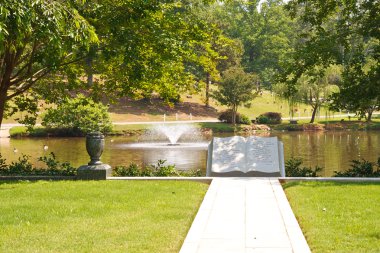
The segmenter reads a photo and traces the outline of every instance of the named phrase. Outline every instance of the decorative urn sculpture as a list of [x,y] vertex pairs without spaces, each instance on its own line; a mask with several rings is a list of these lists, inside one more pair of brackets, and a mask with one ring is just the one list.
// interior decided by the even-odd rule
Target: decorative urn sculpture
[[104,135],[100,132],[92,132],[86,135],[86,149],[91,159],[88,165],[83,165],[78,168],[78,173],[77,178],[84,180],[97,180],[106,179],[111,173],[111,166],[107,164],[103,164],[100,160],[100,158],[103,152],[105,143],[104,139]]
[[99,165],[103,163],[100,160],[100,156],[102,155],[104,148],[104,135],[100,132],[91,132],[93,133],[89,133],[86,137],[86,149],[91,159],[91,161],[87,164],[90,165]]

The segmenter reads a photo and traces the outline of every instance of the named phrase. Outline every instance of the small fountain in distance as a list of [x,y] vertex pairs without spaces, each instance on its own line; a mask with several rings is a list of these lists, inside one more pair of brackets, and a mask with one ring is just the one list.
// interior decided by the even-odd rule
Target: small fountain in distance
[[155,126],[151,129],[145,134],[140,138],[140,142],[121,145],[126,148],[137,149],[153,149],[157,148],[164,149],[180,149],[178,148],[187,149],[207,149],[208,142],[202,141],[202,136],[198,128],[195,127],[191,124],[186,124],[166,123]]
[[180,145],[178,142],[179,138],[185,133],[189,131],[196,131],[193,129],[195,128],[191,126],[186,124],[181,124],[183,125],[160,125],[155,128],[155,130],[164,134],[168,139],[170,143],[166,144],[169,146],[175,146]]

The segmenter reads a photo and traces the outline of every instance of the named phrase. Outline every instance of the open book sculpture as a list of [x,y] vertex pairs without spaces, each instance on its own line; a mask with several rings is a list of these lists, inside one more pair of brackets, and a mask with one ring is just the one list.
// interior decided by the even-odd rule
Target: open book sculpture
[[234,137],[220,138],[214,137],[210,143],[208,149],[207,176],[225,176],[229,177],[262,176],[274,177],[285,176],[283,145],[276,137],[263,137],[251,136],[246,138],[239,136],[232,136]]

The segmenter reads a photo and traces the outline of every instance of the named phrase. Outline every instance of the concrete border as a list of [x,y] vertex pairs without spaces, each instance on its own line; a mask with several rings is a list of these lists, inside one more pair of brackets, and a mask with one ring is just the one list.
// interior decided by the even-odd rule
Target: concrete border
[[191,181],[205,183],[210,185],[213,179],[212,177],[107,177],[107,180],[129,180],[146,181],[150,181],[154,180],[159,181]]
[[358,183],[363,182],[376,182],[380,183],[380,178],[372,178],[346,177],[279,177],[278,179],[281,183],[286,182],[306,181],[326,182],[350,182],[354,183],[354,182]]
[[71,180],[77,180],[77,177],[75,176],[0,176],[0,182],[3,181],[11,182],[12,181],[30,181],[47,180],[52,181]]
[[[380,183],[380,178],[362,178],[340,177],[273,177],[273,179],[278,179],[280,183],[290,182],[305,181],[328,182],[338,182],[359,183],[363,183],[368,182]],[[106,180],[144,180],[149,181],[153,180],[168,181],[190,181],[201,182],[205,183],[210,184],[215,177],[107,177]],[[39,180],[81,180],[74,176],[0,176],[0,181],[9,181],[28,180],[32,181]]]

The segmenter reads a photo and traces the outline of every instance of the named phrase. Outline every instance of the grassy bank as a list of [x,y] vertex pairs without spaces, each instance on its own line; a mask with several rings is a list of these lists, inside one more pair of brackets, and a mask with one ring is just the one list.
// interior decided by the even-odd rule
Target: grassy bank
[[[331,130],[335,131],[340,130],[357,130],[361,131],[372,130],[380,130],[380,119],[376,119],[369,123],[362,121],[354,120],[350,121],[346,120],[337,120],[333,119],[331,120],[327,120],[319,121],[313,124],[308,123],[308,120],[300,120],[295,124],[291,124],[285,121],[281,124],[273,125],[269,125],[270,129],[281,131],[283,130],[288,131],[310,131]],[[74,136],[84,136],[83,133],[76,132],[65,129],[51,129],[49,130],[43,127],[36,127],[32,132],[28,132],[26,127],[17,126],[10,129],[10,133],[11,137],[36,137],[59,136],[67,137]],[[194,126],[204,132],[223,133],[246,133],[252,130],[265,130],[266,126],[252,125],[251,126],[245,125],[235,125],[217,122],[206,122],[204,123],[194,123]],[[154,127],[156,125],[141,123],[143,124],[136,124],[114,125],[113,130],[109,135],[125,135],[130,136],[143,134],[146,130]]]
[[380,209],[380,184],[341,183],[313,182],[300,182],[298,183],[288,183],[284,185],[284,189],[305,236],[312,251],[324,253],[331,252],[380,252],[380,221],[379,217]]
[[328,130],[326,131],[332,130],[336,131],[337,130],[357,130],[361,131],[372,130],[380,130],[380,120],[376,119],[371,122],[369,122],[354,120],[348,121],[348,119],[338,120],[333,119],[331,120],[322,120],[312,124],[308,123],[308,120],[301,120],[297,121],[297,124],[291,124],[285,121],[281,124],[275,125],[271,125],[272,130],[300,131],[309,131]]
[[[47,129],[43,127],[38,127],[34,128],[31,132],[28,132],[26,127],[18,126],[10,128],[10,137],[35,137],[58,136],[84,136],[84,134],[71,131],[63,129]],[[145,124],[140,124],[114,125],[113,131],[107,135],[125,135],[129,136],[136,135],[142,135],[145,131],[155,127],[155,124]],[[238,125],[234,126],[230,124],[215,122],[217,123],[193,123],[194,126],[202,131],[223,132],[230,132],[239,131],[243,129],[246,125]]]
[[20,183],[0,183],[0,228],[0,252],[178,252],[206,191],[208,185],[194,182],[134,181],[101,181],[85,182],[77,181],[55,182],[41,182],[32,183],[28,182]]

